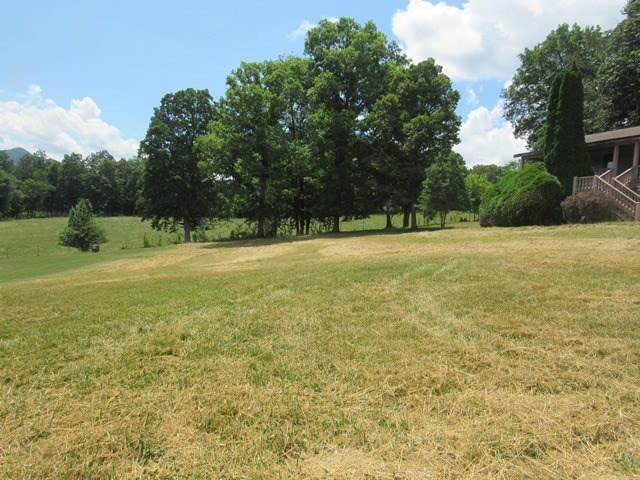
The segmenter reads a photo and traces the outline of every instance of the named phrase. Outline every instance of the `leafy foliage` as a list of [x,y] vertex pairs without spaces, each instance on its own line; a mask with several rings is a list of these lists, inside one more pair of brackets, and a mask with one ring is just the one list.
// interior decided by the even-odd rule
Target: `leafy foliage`
[[606,58],[600,69],[600,85],[607,103],[608,122],[611,126],[620,128],[640,125],[640,54],[640,4],[640,0],[628,0],[624,12],[626,16],[613,31],[609,41]]
[[511,172],[519,169],[519,165],[517,161],[512,161],[503,166],[493,164],[483,165],[475,165],[470,169],[470,173],[479,175],[485,178],[489,183],[494,184],[507,174]]
[[11,210],[12,204],[17,194],[17,181],[14,176],[0,169],[0,217],[7,216]]
[[83,252],[87,252],[92,245],[106,242],[106,234],[104,228],[97,223],[93,214],[91,203],[87,200],[81,199],[70,211],[68,225],[59,235],[59,244],[65,246],[77,248]]
[[485,176],[475,173],[469,173],[465,179],[465,183],[468,199],[468,207],[470,212],[473,213],[474,217],[478,215],[481,203],[484,196],[487,191],[491,186],[491,184]]
[[561,204],[564,219],[569,223],[593,223],[609,221],[616,219],[614,213],[617,207],[615,201],[610,197],[604,193],[596,190],[589,190],[567,197]]
[[385,205],[401,206],[405,214],[411,213],[411,229],[417,228],[415,205],[418,203],[425,177],[425,169],[441,155],[446,154],[457,141],[460,119],[454,112],[460,95],[452,89],[451,82],[432,58],[414,65],[401,64],[394,67],[387,93],[378,101],[366,122],[372,139],[374,153],[373,166],[382,187],[379,192]]
[[549,94],[555,73],[567,69],[574,61],[578,66],[585,80],[585,128],[589,132],[602,130],[608,126],[602,116],[607,107],[598,88],[598,72],[604,60],[606,37],[598,27],[581,27],[577,25],[570,26],[564,23],[550,33],[545,40],[531,49],[527,48],[519,56],[521,63],[508,87],[501,93],[505,101],[504,110],[505,117],[512,123],[517,137],[526,139],[529,147],[542,150]]
[[213,119],[213,111],[212,98],[207,90],[196,90],[191,88],[164,96],[159,107],[154,110],[147,133],[140,146],[140,152],[144,157],[144,170],[140,199],[141,212],[144,219],[150,219],[154,228],[163,228],[174,229],[179,225],[183,226],[185,242],[191,242],[191,230],[212,214],[214,199],[210,181],[206,182],[199,167],[194,145],[197,138],[205,134],[208,123]]
[[560,203],[565,196],[561,185],[557,178],[547,172],[543,163],[539,162],[529,165],[521,170],[510,173],[489,189],[483,199],[480,209],[480,224],[485,227],[492,226],[514,226],[559,224],[562,218],[561,214]]
[[[304,136],[305,121],[304,86],[292,83],[304,78],[308,66],[295,60],[282,60],[276,62],[244,63],[229,76],[227,92],[217,105],[216,120],[209,125],[209,134],[199,140],[198,148],[204,161],[204,167],[209,178],[223,178],[230,187],[229,193],[234,196],[234,214],[257,223],[256,236],[261,237],[274,236],[283,217],[294,215],[293,204],[303,194],[298,187],[303,182],[307,167],[307,157],[301,143]],[[295,212],[299,220],[301,212]]]
[[464,210],[468,203],[465,181],[466,168],[462,157],[453,151],[441,156],[430,166],[426,169],[420,201],[426,217],[430,218],[439,215],[441,229],[445,227],[447,214],[453,210]]
[[351,18],[341,18],[337,22],[322,20],[317,27],[310,30],[305,41],[305,52],[312,60],[313,84],[310,94],[313,110],[310,120],[312,126],[317,132],[313,139],[312,145],[319,167],[318,172],[319,200],[318,215],[333,218],[333,230],[338,232],[340,215],[349,216],[368,213],[366,186],[369,182],[367,176],[370,171],[367,167],[363,150],[365,146],[359,133],[363,130],[363,119],[383,93],[389,74],[389,64],[395,53],[393,45],[389,45],[384,34],[378,30],[372,21],[362,26]]

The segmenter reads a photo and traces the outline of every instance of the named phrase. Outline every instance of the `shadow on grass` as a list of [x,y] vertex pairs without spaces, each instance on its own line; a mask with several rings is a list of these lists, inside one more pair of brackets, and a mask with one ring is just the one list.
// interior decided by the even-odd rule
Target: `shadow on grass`
[[[324,233],[312,235],[264,238],[256,238],[232,240],[220,240],[213,242],[203,244],[201,248],[210,249],[222,248],[253,247],[284,244],[301,242],[325,238],[331,238],[335,239],[395,235],[401,235],[413,233],[442,231],[439,226],[424,226],[414,230],[401,228],[383,229],[374,229],[342,232],[336,233]],[[443,230],[449,230],[454,228],[446,226]]]

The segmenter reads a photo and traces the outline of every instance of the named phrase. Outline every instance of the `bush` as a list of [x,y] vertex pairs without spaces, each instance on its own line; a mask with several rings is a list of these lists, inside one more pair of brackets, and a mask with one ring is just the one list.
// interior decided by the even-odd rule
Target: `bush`
[[596,190],[589,190],[567,197],[561,204],[564,219],[569,223],[592,223],[610,221],[616,218],[614,214],[617,207],[614,201],[604,193]]
[[103,227],[97,224],[95,220],[90,202],[86,200],[82,199],[70,210],[68,225],[59,235],[59,244],[65,246],[77,248],[83,252],[89,251],[91,245],[106,242],[106,235]]
[[542,161],[527,166],[523,169],[509,173],[487,191],[480,207],[480,225],[485,227],[496,226],[552,225],[562,223],[562,211],[559,204],[565,197],[562,186],[557,178],[547,172]]

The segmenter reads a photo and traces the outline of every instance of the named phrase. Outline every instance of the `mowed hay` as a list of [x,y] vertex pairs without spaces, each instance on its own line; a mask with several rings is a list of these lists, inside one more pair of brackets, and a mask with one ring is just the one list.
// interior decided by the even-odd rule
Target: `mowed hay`
[[423,479],[492,478],[634,478],[640,474],[640,224],[611,224],[547,228],[451,230],[390,235],[339,235],[291,241],[190,245],[158,251],[153,257],[115,261],[66,274],[3,284],[0,288],[0,478],[388,478]]

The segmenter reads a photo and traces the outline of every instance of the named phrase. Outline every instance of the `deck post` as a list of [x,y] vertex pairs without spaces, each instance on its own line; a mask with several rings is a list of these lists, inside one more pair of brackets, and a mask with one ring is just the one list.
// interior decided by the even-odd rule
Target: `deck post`
[[633,167],[637,167],[640,166],[640,141],[636,141],[634,145],[633,162]]
[[618,175],[619,161],[620,146],[621,145],[618,144],[614,145],[612,164],[612,176],[614,177]]

